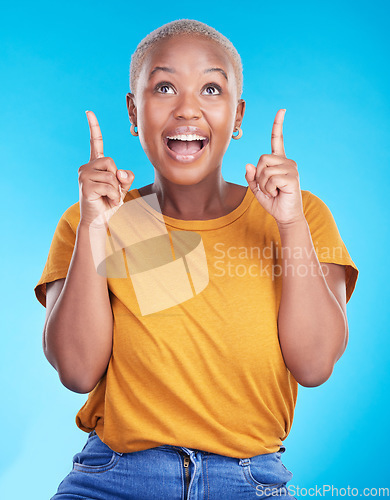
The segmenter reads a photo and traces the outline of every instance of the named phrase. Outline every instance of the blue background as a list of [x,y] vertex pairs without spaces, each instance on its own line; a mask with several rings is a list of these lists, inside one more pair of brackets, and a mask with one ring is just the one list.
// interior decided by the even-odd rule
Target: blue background
[[327,383],[317,388],[300,388],[293,429],[286,441],[285,465],[294,473],[292,484],[302,487],[329,485],[356,488],[390,486],[390,473],[386,455],[389,406],[389,329],[387,325],[389,290],[386,267],[389,238],[389,209],[387,189],[389,178],[389,125],[388,2],[372,1],[278,2],[175,2],[71,1],[65,3],[21,2],[3,7],[0,23],[0,80],[2,211],[2,328],[1,459],[0,494],[2,498],[40,500],[53,496],[59,483],[71,469],[73,456],[84,444],[88,435],[77,428],[73,418],[88,396],[73,393],[62,386],[56,372],[43,355],[42,338],[45,310],[37,301],[32,290],[41,276],[57,221],[68,206],[78,201],[77,167],[89,160],[89,130],[84,110],[94,110],[102,128],[105,155],[113,157],[118,168],[131,169],[135,174],[134,188],[153,181],[153,170],[135,137],[131,137],[125,101],[130,57],[139,41],[156,27],[178,18],[198,19],[218,29],[233,41],[242,57],[244,68],[244,94],[247,106],[242,139],[231,143],[223,167],[224,179],[245,185],[245,163],[256,163],[261,154],[270,152],[270,135],[274,116],[279,108],[287,108],[284,130],[286,154],[298,163],[301,186],[322,198],[332,211],[342,237],[360,273],[355,293],[348,305],[350,344]]

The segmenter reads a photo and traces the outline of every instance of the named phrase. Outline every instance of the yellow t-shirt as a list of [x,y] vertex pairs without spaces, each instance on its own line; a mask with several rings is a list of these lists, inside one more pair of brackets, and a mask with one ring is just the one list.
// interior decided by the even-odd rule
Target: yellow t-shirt
[[[263,209],[249,189],[240,205],[229,214],[215,219],[185,221],[163,216],[142,199],[136,188],[126,193],[125,204],[110,220],[110,233],[120,210],[130,202],[149,217],[142,225],[145,229],[124,240],[123,246],[141,250],[131,263],[129,255],[126,266],[114,277],[112,265],[106,269],[114,320],[112,356],[106,372],[75,417],[77,426],[87,432],[95,429],[101,440],[117,452],[133,452],[165,444],[185,446],[232,457],[247,457],[277,451],[290,431],[297,396],[298,384],[285,365],[278,340],[277,319],[281,294],[280,237],[275,219]],[[302,191],[303,207],[319,261],[345,265],[347,302],[354,290],[358,272],[341,238],[330,210],[322,200],[308,191]],[[65,210],[56,229],[42,276],[35,288],[37,299],[45,306],[46,283],[66,277],[73,250],[79,217],[79,203]],[[157,274],[150,245],[142,246],[144,233],[154,238],[152,246],[162,255],[160,245],[168,233],[175,257],[163,255]],[[180,234],[194,237],[185,239],[181,249],[174,244]],[[148,227],[151,220],[159,221],[161,231]],[[149,266],[139,262],[139,254],[153,263]],[[120,253],[120,247],[110,242],[112,250]]]

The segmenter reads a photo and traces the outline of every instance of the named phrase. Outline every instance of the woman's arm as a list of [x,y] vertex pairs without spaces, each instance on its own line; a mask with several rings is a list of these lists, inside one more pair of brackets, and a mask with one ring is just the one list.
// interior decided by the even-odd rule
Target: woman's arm
[[309,387],[320,385],[330,377],[336,362],[340,358],[346,347],[348,336],[348,326],[346,314],[345,268],[336,264],[320,264],[313,245],[308,224],[305,219],[285,225],[278,224],[283,251],[282,260],[282,292],[278,320],[279,338],[283,356],[286,364],[296,380],[302,385]]
[[346,347],[348,332],[346,313],[345,267],[336,265],[327,264],[325,269],[329,269],[329,277],[325,277],[315,251],[311,237],[310,229],[304,214],[297,164],[286,156],[284,147],[283,126],[285,110],[279,110],[276,115],[271,134],[271,146],[272,154],[261,156],[256,168],[253,164],[246,164],[246,177],[249,186],[259,202],[267,212],[273,216],[278,226],[281,239],[282,255],[282,292],[278,318],[279,340],[286,365],[298,382],[305,386],[317,386],[326,381],[332,373],[334,366]]
[[[47,312],[43,335],[43,347],[46,358],[56,369],[63,384],[69,389],[75,392],[84,393],[90,392],[104,374],[110,358],[112,347],[112,336],[113,320],[106,279],[98,274],[93,261],[88,226],[80,224],[77,230],[75,246],[72,258],[66,279],[60,280],[47,284]],[[107,238],[105,229],[100,237]]]
[[118,170],[113,160],[104,156],[102,135],[95,114],[89,111],[87,117],[90,129],[91,156],[89,162],[79,168],[80,220],[76,233],[75,244],[66,279],[47,285],[47,315],[43,335],[43,344],[44,352],[48,360],[58,371],[61,381],[66,387],[75,392],[86,393],[93,389],[106,371],[112,351],[113,327],[113,318],[106,277],[98,274],[94,259],[96,252],[104,259],[108,220],[121,204],[134,179],[134,175],[131,171]]

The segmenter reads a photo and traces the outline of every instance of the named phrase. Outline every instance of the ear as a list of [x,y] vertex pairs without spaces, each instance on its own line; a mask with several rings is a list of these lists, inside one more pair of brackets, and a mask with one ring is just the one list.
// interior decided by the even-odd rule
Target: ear
[[129,116],[130,122],[136,126],[137,126],[137,110],[135,102],[135,98],[134,94],[130,93],[127,93],[126,98],[126,102]]
[[245,102],[243,99],[239,99],[236,110],[235,125],[235,127],[241,127],[241,126],[243,119],[244,116],[246,103]]

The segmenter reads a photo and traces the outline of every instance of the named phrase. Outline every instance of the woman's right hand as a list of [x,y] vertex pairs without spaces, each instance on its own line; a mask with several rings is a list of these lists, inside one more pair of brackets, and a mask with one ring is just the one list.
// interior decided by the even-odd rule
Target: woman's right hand
[[134,179],[134,172],[123,170],[118,170],[112,158],[103,156],[103,140],[98,121],[95,115],[91,110],[86,112],[90,130],[90,161],[79,168],[80,223],[90,226],[105,227],[109,219],[119,208],[123,204],[123,200],[131,185]]

